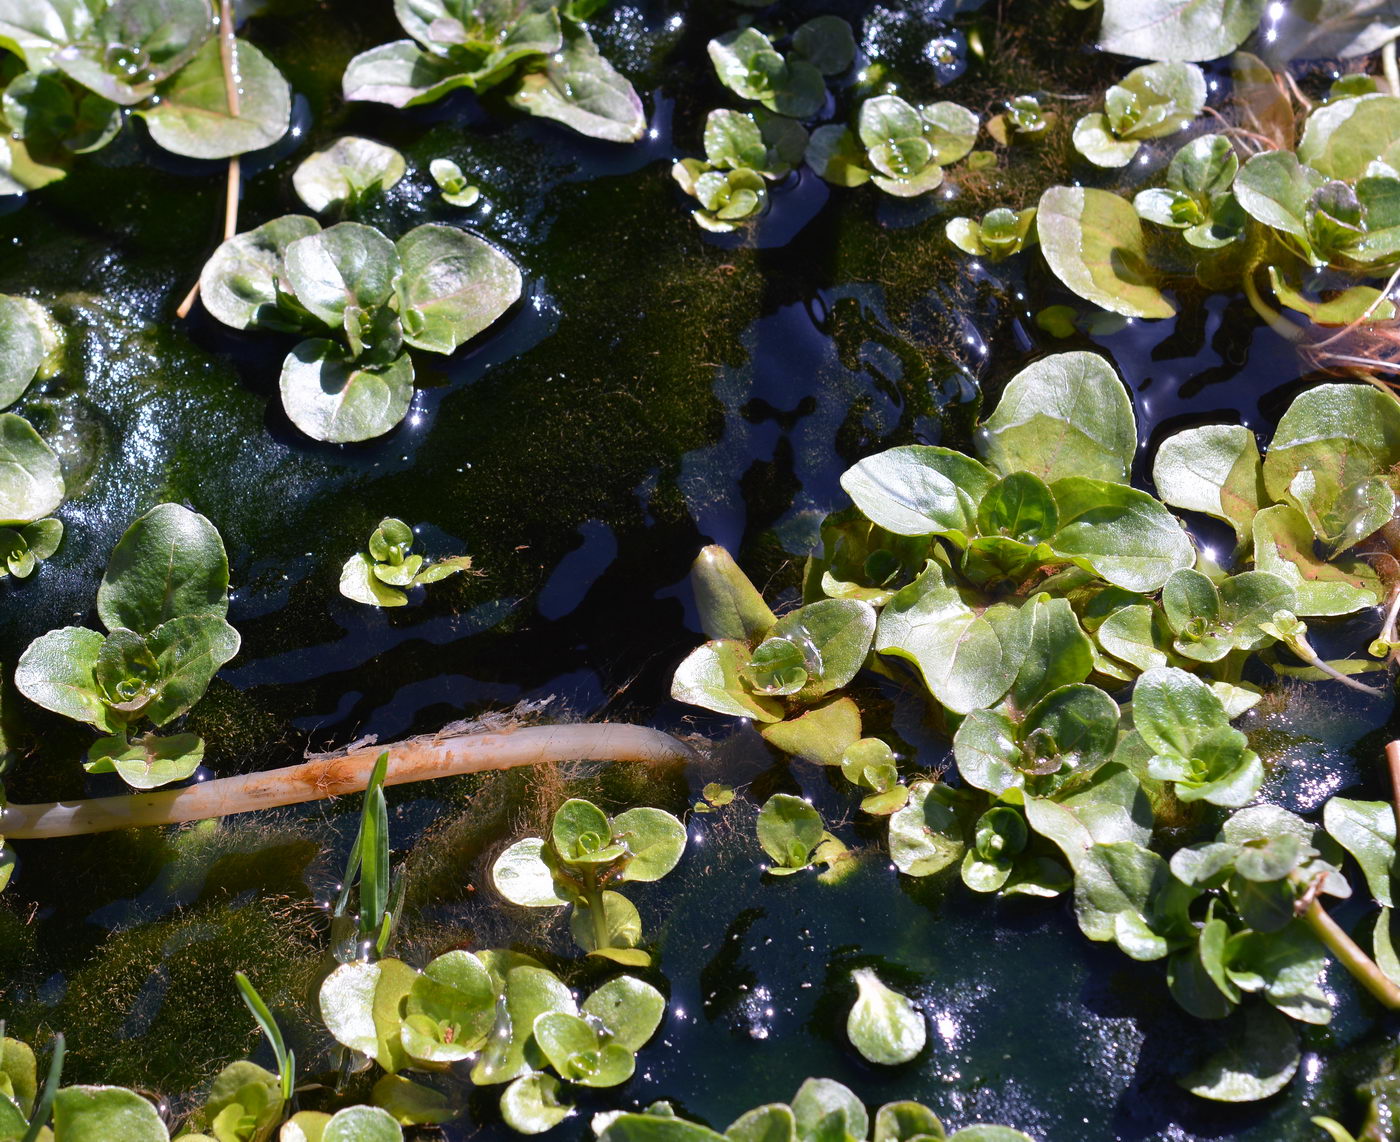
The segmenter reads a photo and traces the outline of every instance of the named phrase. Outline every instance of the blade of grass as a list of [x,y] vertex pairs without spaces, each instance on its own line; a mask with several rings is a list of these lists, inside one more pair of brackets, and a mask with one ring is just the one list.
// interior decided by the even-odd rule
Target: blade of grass
[[37,1102],[28,1128],[20,1142],[35,1142],[50,1117],[54,1100],[58,1090],[65,1053],[65,1042],[62,1033],[55,1035],[53,1042],[53,1053],[43,1089]]
[[242,971],[234,973],[236,984],[246,1005],[272,1046],[278,1066],[283,1100],[289,1101],[293,1092],[295,1073],[295,1054],[288,1050],[280,1030],[268,1006]]

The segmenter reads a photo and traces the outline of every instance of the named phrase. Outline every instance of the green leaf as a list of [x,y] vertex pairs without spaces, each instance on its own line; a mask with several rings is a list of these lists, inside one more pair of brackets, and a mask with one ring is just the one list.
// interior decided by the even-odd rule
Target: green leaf
[[728,715],[754,719],[761,722],[776,722],[782,719],[781,706],[774,699],[750,693],[740,675],[749,658],[748,646],[734,640],[716,640],[698,647],[678,666],[672,681],[671,698]]
[[94,29],[95,15],[93,7],[84,0],[0,0],[0,45],[18,55],[32,71],[40,71],[49,66],[51,56],[65,45],[83,40]]
[[578,798],[571,798],[563,803],[555,812],[552,823],[551,842],[562,861],[594,864],[610,862],[623,854],[624,847],[614,839],[611,822],[603,811],[589,801]]
[[130,1090],[106,1086],[71,1086],[58,1091],[53,1103],[53,1126],[55,1137],[63,1142],[168,1142],[169,1134],[154,1105]]
[[287,246],[294,241],[318,232],[320,227],[316,220],[302,215],[286,215],[229,239],[221,244],[203,268],[200,279],[200,293],[204,306],[216,319],[236,329],[259,327],[279,329],[295,328],[295,321],[279,308],[277,285],[287,279],[283,257]]
[[207,41],[192,61],[156,89],[159,102],[135,112],[143,117],[155,143],[179,155],[206,160],[227,158],[268,147],[286,135],[290,123],[291,88],[273,63],[256,47],[244,40],[235,40],[235,71],[238,77],[239,107],[236,117],[229,107],[220,43],[216,37]]
[[976,1124],[959,1130],[948,1138],[948,1142],[1034,1142],[1028,1135],[1012,1128],[996,1125]]
[[367,138],[346,136],[315,152],[302,161],[293,173],[293,186],[298,196],[309,209],[318,213],[355,205],[370,194],[386,191],[398,183],[407,171],[403,155],[394,148]]
[[777,868],[797,870],[807,867],[811,862],[813,852],[826,833],[819,812],[799,797],[781,793],[771,796],[760,810],[757,821],[757,834],[760,845]]
[[1395,862],[1396,838],[1395,808],[1388,803],[1331,797],[1324,806],[1323,820],[1326,830],[1351,854],[1363,871],[1371,894],[1383,908],[1393,908],[1392,870]]
[[204,1107],[204,1115],[211,1124],[216,1137],[253,1142],[269,1138],[283,1116],[285,1104],[279,1077],[248,1061],[239,1060],[228,1065],[217,1076]]
[[824,180],[838,186],[855,187],[870,181],[871,173],[865,164],[867,156],[854,131],[849,128],[835,124],[827,124],[812,131],[806,157],[807,164]]
[[386,366],[361,366],[347,356],[341,346],[331,340],[309,339],[298,344],[284,361],[280,381],[283,404],[290,421],[311,438],[330,443],[358,442],[386,434],[404,419],[414,396],[414,368],[408,353],[402,353]]
[[1392,94],[1373,94],[1329,102],[1318,107],[1309,115],[1297,148],[1298,159],[1328,178],[1352,181],[1364,177],[1377,165],[1400,170],[1400,99]]
[[1025,471],[1050,484],[1069,475],[1123,483],[1127,480],[1138,443],[1133,409],[1126,390],[1107,360],[1095,353],[1069,352],[1048,356],[1019,371],[1007,385],[993,414],[983,424],[977,436],[978,453],[1004,478]]
[[501,1095],[500,1105],[502,1117],[511,1129],[522,1134],[537,1134],[546,1132],[559,1124],[572,1113],[572,1105],[560,1101],[561,1083],[554,1077],[540,1072],[517,1077]]
[[480,196],[480,189],[470,183],[458,164],[445,158],[435,158],[428,164],[431,176],[440,189],[444,200],[452,205],[465,208],[474,205]]
[[63,501],[65,487],[58,457],[24,418],[12,413],[0,413],[0,526],[35,521],[51,515]]
[[852,699],[843,696],[806,711],[795,718],[760,726],[760,733],[767,742],[798,759],[820,765],[839,765],[847,748],[861,738],[861,718],[859,708]]
[[1251,1102],[1267,1098],[1282,1089],[1294,1075],[1300,1062],[1300,1054],[1295,1033],[1286,1018],[1269,1008],[1252,1006],[1245,1009],[1231,1021],[1231,1038],[1227,1046],[1180,1082],[1186,1089],[1202,1098],[1223,1102]]
[[1041,593],[1029,600],[1018,613],[1018,633],[1025,650],[1025,657],[1006,697],[1014,713],[1025,713],[1053,691],[1070,684],[1083,682],[1093,670],[1093,649],[1068,601]]
[[351,58],[342,78],[343,98],[348,101],[374,101],[400,108],[416,106],[436,101],[456,88],[475,86],[475,78],[450,59],[442,58],[423,51],[412,40],[401,40],[376,46]]
[[800,1142],[829,1142],[845,1138],[864,1140],[869,1134],[869,1119],[864,1105],[847,1087],[833,1080],[820,1078],[809,1078],[802,1084],[791,1103]]
[[964,601],[959,592],[945,582],[937,566],[932,564],[921,578],[895,595],[882,611],[877,626],[875,650],[907,659],[917,666],[929,690],[940,703],[957,714],[993,705],[1005,694],[1015,677],[1026,649],[1016,642],[1017,631],[1013,613],[1000,626],[990,612],[978,613]]
[[23,394],[43,363],[47,354],[44,337],[33,312],[34,303],[22,298],[0,295],[0,410],[11,405]]
[[862,512],[877,525],[897,535],[944,535],[963,546],[977,531],[977,504],[996,482],[996,477],[974,459],[949,449],[935,446],[910,445],[890,449],[859,462],[841,476],[841,485]]
[[1051,487],[1060,514],[1061,526],[1051,545],[1055,553],[1096,574],[1108,582],[1129,591],[1148,593],[1161,588],[1174,571],[1194,564],[1195,550],[1178,521],[1153,497],[1122,484],[1075,476],[1056,480]]
[[87,766],[94,772],[115,771],[132,788],[146,790],[189,778],[203,761],[204,742],[195,734],[180,734],[167,737],[145,734],[129,743],[120,737],[101,738],[89,750]]
[[603,1043],[592,1026],[578,1016],[561,1012],[548,1012],[538,1016],[533,1025],[535,1041],[561,1077],[583,1086],[605,1087],[618,1085],[632,1076],[635,1064],[632,1053],[617,1043]]
[[372,556],[365,552],[360,552],[350,557],[343,566],[339,582],[340,593],[353,601],[376,607],[394,607],[406,605],[408,600],[405,593],[388,585],[375,573],[378,566]]
[[1293,587],[1285,580],[1269,572],[1253,571],[1225,578],[1217,585],[1203,574],[1189,567],[1175,571],[1162,590],[1162,602],[1169,624],[1176,635],[1175,650],[1185,657],[1205,662],[1218,661],[1230,652],[1256,650],[1274,640],[1260,626],[1272,622],[1273,616],[1281,610],[1292,610],[1296,601]]
[[628,857],[620,878],[623,882],[653,882],[662,878],[676,866],[684,852],[687,836],[685,826],[675,816],[661,809],[643,806],[627,810],[611,819],[612,836],[626,845]]
[[1115,135],[1107,115],[1101,112],[1094,112],[1085,115],[1076,121],[1072,136],[1074,148],[1085,158],[1097,166],[1110,169],[1125,167],[1134,159],[1143,144],[1137,139],[1120,139]]
[[1153,467],[1153,481],[1162,500],[1176,508],[1201,512],[1231,524],[1240,546],[1251,542],[1253,517],[1269,500],[1263,482],[1261,461],[1253,433],[1241,425],[1213,425],[1183,430],[1169,437],[1158,450]]
[[495,983],[480,960],[468,951],[454,950],[437,957],[414,980],[403,1007],[404,1019],[399,1031],[402,1048],[413,1059],[431,1063],[454,1063],[470,1058],[481,1048],[494,1024],[497,993]]
[[853,1045],[867,1061],[884,1065],[898,1065],[910,1061],[924,1049],[927,1041],[927,1029],[923,1015],[915,1008],[908,998],[884,984],[872,969],[864,968],[852,972],[851,977],[858,987],[858,996],[847,1018],[847,1033]]
[[185,68],[204,44],[210,43],[214,31],[213,14],[209,6],[199,0],[129,0],[104,6],[90,35],[83,35],[47,60],[81,85],[123,106],[133,106],[151,97],[158,83]]
[[[37,1066],[33,1051],[25,1042],[5,1036],[0,1042],[0,1081],[3,1085],[4,1100],[16,1106],[26,1116],[32,1113],[38,1092]],[[20,1130],[28,1126],[26,1121]]]
[[530,962],[513,962],[511,953],[482,953],[480,957],[492,973],[503,980],[504,1002],[497,1004],[495,1025],[471,1072],[472,1083],[480,1085],[508,1082],[532,1070],[525,1056],[526,1047],[532,1038],[535,1021],[539,1015],[551,1011],[576,1013],[576,1005],[568,988],[552,973]]
[[1103,0],[1103,15],[1098,44],[1102,50],[1116,54],[1148,59],[1206,61],[1229,55],[1256,29],[1264,12],[1265,0]]
[[563,48],[545,57],[542,69],[527,71],[507,100],[513,106],[530,114],[558,121],[586,136],[622,144],[641,140],[646,130],[646,119],[640,98],[626,78],[617,72],[599,52],[586,28],[567,20],[562,24]]
[[806,21],[792,33],[792,50],[826,76],[839,75],[850,67],[855,57],[855,42],[850,24],[842,18],[828,15]]
[[1153,604],[1135,604],[1119,609],[1107,617],[1094,635],[1105,652],[1130,665],[1140,672],[1167,665],[1172,633],[1161,610]]
[[664,1014],[666,1002],[661,993],[649,984],[632,976],[622,975],[609,981],[594,991],[582,1005],[582,1013],[600,1021],[613,1042],[632,1052],[639,1051],[655,1033]]
[[492,867],[492,880],[497,890],[510,902],[527,907],[560,907],[569,903],[556,892],[552,873],[542,857],[546,841],[533,837],[517,841],[498,856]]
[[1177,312],[1152,282],[1139,217],[1130,203],[1111,192],[1089,188],[1056,186],[1044,191],[1037,208],[1037,233],[1050,270],[1075,294],[1112,312],[1134,317],[1165,318]]
[[611,1119],[598,1135],[599,1142],[720,1142],[726,1137],[707,1128],[678,1118],[644,1113],[623,1113]]
[[101,634],[85,628],[67,627],[46,633],[33,641],[21,656],[16,667],[14,679],[16,688],[31,701],[54,712],[104,730],[116,731],[121,721],[109,714],[106,701],[97,683],[95,671],[104,640]]
[[692,567],[691,576],[702,629],[710,639],[758,643],[777,621],[760,594],[726,549],[715,545],[703,547]]
[[811,603],[780,618],[772,628],[769,639],[784,640],[798,649],[807,673],[807,680],[795,694],[800,701],[811,701],[848,684],[859,671],[869,653],[876,626],[876,614],[871,604],[855,599],[827,599]]
[[399,1125],[387,1111],[378,1107],[354,1106],[337,1111],[325,1126],[319,1142],[403,1142],[403,1133]]
[[945,1136],[943,1127],[937,1116],[922,1104],[912,1101],[899,1101],[882,1105],[877,1111],[873,1131],[873,1142],[908,1142],[921,1137],[936,1142],[944,1142]]
[[953,809],[940,797],[937,786],[932,782],[920,781],[911,785],[907,804],[890,816],[889,833],[890,858],[901,872],[914,877],[930,876],[956,862],[963,854],[962,832]]
[[604,891],[601,896],[603,921],[601,934],[596,928],[591,905],[585,900],[576,901],[570,919],[570,927],[575,940],[584,951],[644,967],[650,963],[650,957],[644,953],[617,957],[614,953],[622,951],[630,952],[636,949],[642,938],[642,926],[639,911],[627,898],[616,892]]
[[385,1074],[376,1081],[372,1090],[373,1104],[383,1108],[401,1125],[439,1125],[458,1117],[460,1111],[446,1095],[432,1088],[400,1076]]
[[1304,218],[1311,195],[1326,181],[1323,175],[1301,163],[1291,151],[1273,151],[1255,155],[1244,164],[1234,182],[1233,191],[1239,203],[1249,215],[1265,225],[1298,239],[1303,255],[1312,258]]
[[189,710],[203,695],[213,677],[223,665],[237,654],[241,640],[236,630],[218,615],[192,614],[170,619],[147,635],[147,644],[155,659],[159,683],[144,713],[155,725],[163,725]]
[[1303,513],[1290,505],[1278,504],[1260,511],[1254,518],[1253,527],[1256,566],[1289,582],[1294,588],[1296,603],[1294,614],[1305,617],[1342,615],[1379,605],[1382,595],[1382,585],[1376,572],[1365,562],[1353,559],[1324,560],[1315,554],[1313,528]]
[[398,258],[403,268],[398,286],[405,341],[416,347],[446,355],[493,324],[520,298],[522,286],[521,272],[509,258],[481,239],[450,226],[427,223],[408,232],[397,243]]
[[325,1027],[338,1042],[372,1058],[391,1074],[403,1068],[407,1058],[401,1040],[402,1011],[419,974],[399,960],[389,958],[374,962],[357,961],[340,965],[322,983],[319,992],[319,1007]]
[[133,522],[113,550],[97,596],[97,613],[108,629],[126,628],[144,635],[173,619],[202,614],[222,618],[228,610],[228,561],[220,534],[207,518],[180,505],[163,502]]
[[796,1120],[791,1108],[785,1104],[774,1103],[755,1108],[742,1115],[727,1127],[724,1136],[732,1142],[796,1142]]

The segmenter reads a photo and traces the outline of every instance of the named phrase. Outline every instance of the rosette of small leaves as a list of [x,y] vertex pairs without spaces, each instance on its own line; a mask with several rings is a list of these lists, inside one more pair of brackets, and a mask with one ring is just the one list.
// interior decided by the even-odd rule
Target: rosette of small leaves
[[1095,165],[1112,168],[1126,166],[1137,154],[1144,140],[1165,137],[1183,129],[1200,114],[1206,104],[1206,82],[1201,69],[1191,62],[1150,63],[1133,70],[1120,83],[1110,87],[1105,96],[1105,111],[1085,115],[1074,125],[1073,140],[1076,150]]
[[850,67],[855,55],[855,41],[849,24],[839,17],[825,16],[808,21],[793,32],[787,52],[780,52],[769,37],[754,27],[740,29],[708,41],[708,51],[720,83],[743,99],[758,102],[774,113],[800,120],[811,119],[821,111],[827,97],[825,77],[838,75]]
[[401,520],[387,517],[381,520],[370,537],[367,551],[359,552],[346,561],[341,574],[339,586],[341,594],[354,601],[377,607],[394,607],[407,605],[407,588],[424,586],[471,568],[471,556],[459,556],[425,562],[424,557],[411,551],[415,536],[411,528]]
[[583,21],[607,4],[598,0],[427,0],[421,3],[395,5],[401,26],[410,37],[370,49],[351,59],[342,81],[346,100],[369,100],[404,108],[434,102],[460,87],[479,92],[503,87],[509,105],[527,113],[555,120],[583,134],[610,141],[631,142],[641,138],[646,126],[642,104],[631,84],[602,57]]
[[470,183],[458,164],[445,158],[434,158],[429,165],[430,175],[440,190],[444,200],[452,205],[464,208],[474,205],[480,196],[480,188]]
[[1058,115],[1054,112],[1045,110],[1036,96],[1028,94],[1013,98],[1005,104],[1005,110],[991,117],[987,123],[987,132],[997,142],[1005,146],[1017,141],[1039,142],[1045,139],[1058,121]]
[[161,504],[134,522],[115,547],[97,594],[97,611],[108,635],[77,626],[48,632],[31,643],[16,665],[15,684],[35,704],[108,733],[90,748],[85,768],[93,773],[116,772],[134,788],[148,789],[190,777],[203,757],[203,740],[192,734],[130,736],[143,720],[161,728],[189,710],[202,696],[219,668],[236,654],[241,640],[225,618],[228,607],[228,562],[219,533],[205,517],[175,504]]
[[833,1136],[855,1142],[911,1142],[915,1139],[946,1140],[950,1142],[1033,1142],[1030,1137],[1012,1128],[978,1123],[949,1134],[933,1111],[914,1101],[891,1102],[880,1107],[872,1118],[861,1101],[847,1087],[829,1078],[808,1078],[788,1104],[775,1102],[755,1108],[740,1116],[721,1133],[678,1117],[669,1103],[657,1103],[640,1112],[609,1113],[594,1118],[599,1142],[720,1142],[721,1138],[749,1142],[761,1138],[774,1142],[820,1142]]
[[397,185],[406,172],[406,163],[402,154],[394,148],[367,138],[348,136],[339,139],[304,159],[293,172],[293,188],[307,208],[317,213],[336,212],[353,212],[360,206]]
[[994,263],[1000,262],[1034,244],[1036,239],[1034,229],[1036,210],[1031,207],[1018,211],[1007,208],[995,208],[984,215],[981,221],[966,217],[957,217],[946,223],[945,232],[950,242],[963,251],[975,257],[983,257]]
[[801,163],[807,147],[808,134],[798,121],[760,109],[753,114],[724,109],[715,110],[708,115],[704,132],[706,160],[682,159],[672,167],[673,177],[685,192],[700,200],[701,208],[691,213],[699,225],[711,231],[726,232],[753,221],[766,211],[769,199],[765,182],[780,179]]
[[[63,177],[75,156],[105,147],[122,128],[124,107],[144,120],[155,143],[175,153],[199,159],[221,159],[268,147],[288,130],[291,102],[290,87],[272,62],[249,42],[235,38],[224,44],[209,0],[102,0],[55,9],[50,19],[39,20],[23,0],[11,0],[0,6],[0,39],[13,50],[24,68],[6,86],[1,101],[8,151],[0,188],[12,194],[37,188]],[[225,82],[224,51],[229,51],[238,87],[237,113],[230,105]]]
[[311,217],[289,214],[228,240],[217,249],[201,273],[201,296],[211,315],[235,329],[259,328],[307,335],[285,358],[280,385],[284,409],[294,425],[315,439],[335,443],[362,441],[388,432],[405,418],[414,395],[414,368],[408,347],[447,355],[489,327],[520,298],[521,272],[507,256],[476,236],[442,224],[421,224],[394,242],[372,226],[346,221],[324,229]]
[[913,197],[929,192],[943,183],[944,167],[966,156],[975,144],[979,127],[977,115],[960,105],[945,101],[916,107],[895,95],[881,95],[865,100],[859,108],[854,128],[832,124],[818,128],[812,135],[806,161],[823,179],[837,185],[852,187],[870,181],[885,192],[898,197]]
[[1240,165],[1228,138],[1217,133],[1198,137],[1177,151],[1167,168],[1167,187],[1142,190],[1134,197],[1134,206],[1141,218],[1180,231],[1187,242],[1201,249],[1217,249],[1242,239],[1247,217],[1230,189]]
[[560,1099],[560,1081],[588,1087],[615,1086],[629,1079],[635,1068],[635,1055],[655,1033],[665,1009],[665,997],[644,981],[624,974],[601,985],[579,1005],[561,979],[527,954],[493,949],[477,953],[456,949],[435,958],[421,972],[394,958],[341,964],[322,984],[319,997],[322,1019],[338,1042],[377,1062],[392,1077],[405,1070],[441,1072],[458,1063],[471,1063],[470,1078],[475,1085],[505,1085],[500,1106],[508,1124],[522,1133],[541,1133],[562,1121],[572,1108]]
[[10,576],[19,579],[30,577],[40,562],[54,554],[62,540],[63,528],[62,522],[49,516],[62,503],[66,490],[58,457],[24,418],[12,413],[0,413],[0,580]]
[[848,852],[839,839],[827,831],[818,810],[801,798],[787,794],[774,794],[763,806],[758,815],[756,827],[760,846],[772,862],[765,868],[770,875],[787,876],[805,870],[819,863],[831,869],[848,856]]
[[642,938],[641,917],[633,903],[611,887],[633,882],[645,883],[661,879],[676,866],[686,846],[686,829],[676,817],[658,808],[638,807],[611,818],[586,799],[569,799],[555,813],[549,838],[530,837],[517,842],[502,853],[492,867],[493,884],[508,901],[529,908],[570,908],[570,927],[576,941],[588,954],[631,966],[647,966],[652,959],[639,945]]

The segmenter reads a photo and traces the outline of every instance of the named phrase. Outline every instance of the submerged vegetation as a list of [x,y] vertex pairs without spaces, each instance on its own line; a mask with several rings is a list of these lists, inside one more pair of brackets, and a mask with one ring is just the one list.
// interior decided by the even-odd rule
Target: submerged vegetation
[[[1335,1142],[1382,1142],[1395,1114],[1400,965],[1393,922],[1400,743],[1355,739],[1375,778],[1350,783],[1335,749],[1299,792],[1287,716],[1298,693],[1378,729],[1400,662],[1400,17],[1389,4],[1058,0],[1033,18],[974,5],[692,4],[683,16],[603,0],[397,0],[359,14],[323,63],[235,34],[235,6],[208,0],[0,1],[0,190],[61,196],[85,167],[186,176],[164,153],[227,165],[222,240],[200,273],[188,344],[224,352],[270,393],[267,421],[249,429],[191,369],[100,408],[77,381],[171,349],[161,329],[94,347],[92,299],[65,285],[45,298],[0,294],[0,593],[35,626],[0,681],[0,929],[18,983],[0,975],[0,1140],[54,1142],[389,1142],[494,1125],[532,1135],[587,1124],[600,1142],[1056,1142],[1078,1127],[966,1094],[1015,1079],[963,1078],[953,1053],[960,1023],[993,1016],[934,1011],[922,941],[940,923],[1047,925],[1070,913],[1087,940],[1118,949],[1084,970],[1140,995],[1128,1020],[1203,1039],[1162,1066],[1177,1086],[1208,1103],[1261,1103],[1260,1118],[1198,1119],[1212,1135],[1263,1122],[1291,1102]],[[522,722],[546,706],[569,657],[527,675],[496,664],[509,639],[547,658],[532,627],[561,622],[555,652],[585,648],[580,686],[603,690],[592,659],[645,646],[599,714],[667,676],[675,731],[693,707],[703,737],[608,721],[535,725],[490,715],[380,747],[374,735],[282,770],[234,756],[266,721],[289,742],[328,721],[339,734],[377,662],[399,645],[487,647],[461,669],[440,663],[374,712],[398,739],[442,708],[521,699]],[[239,995],[273,1069],[243,1057],[237,1031],[216,1035],[178,1075],[173,1101],[110,1084],[103,1052],[141,1040],[166,999],[171,962],[232,932],[249,973],[202,984]],[[1116,369],[1104,349],[1145,328],[1144,358],[1193,334],[1191,322],[1248,325],[1303,363],[1266,395],[1271,427],[1181,399],[1161,413],[1151,378]],[[640,597],[598,637],[570,614],[599,581],[601,597],[622,593],[600,570],[621,541],[601,507],[613,484],[699,550],[687,590],[669,552],[644,552],[649,599],[685,599],[707,641],[684,654]],[[509,454],[538,429],[539,395],[506,388],[490,370],[548,339],[557,326],[579,339],[537,388],[581,404],[601,386],[622,391],[611,428],[660,436],[659,459],[593,490],[604,434],[564,436]],[[812,1078],[718,1130],[707,1065],[679,1065],[697,1009],[770,1045],[763,1084],[845,1067],[875,1083],[906,1081],[939,1112],[911,1098],[878,1109],[840,1080]],[[806,317],[870,390],[836,399],[823,372],[812,391],[742,388],[737,362],[763,322]],[[279,862],[276,896],[265,882],[265,837],[230,841],[232,815],[364,791],[356,828]],[[478,463],[495,503],[577,497],[585,506],[574,551],[507,509],[481,513],[470,543],[421,519]],[[246,501],[200,493],[196,502],[153,443],[175,434],[168,392],[201,421],[181,447],[246,470]],[[117,900],[74,925],[52,964],[28,928],[62,909],[76,859],[110,861]],[[779,1031],[770,907],[822,979],[809,1023]],[[95,457],[123,415],[139,419],[138,496],[94,492]],[[274,518],[301,483],[331,482],[336,521]],[[314,147],[292,83],[337,92]],[[651,372],[681,358],[701,397],[649,390]],[[70,987],[94,1008],[144,988],[116,1031],[111,1012],[85,1027]],[[829,483],[787,496],[779,477],[838,458]],[[442,801],[390,800],[386,787],[453,777]],[[1057,42],[1028,46],[1042,17],[1055,34],[1097,39],[1097,63]],[[687,435],[669,416],[719,402],[723,426]],[[819,949],[811,930],[849,906],[851,942]],[[1325,1104],[1327,1092],[1367,1072],[1364,1107]],[[629,375],[633,323],[666,328]],[[471,421],[447,453],[420,453],[421,437]],[[201,822],[171,835],[163,858],[133,828]],[[288,607],[321,632],[309,647],[286,642]],[[1008,349],[983,344],[967,309],[985,308]],[[99,573],[94,538],[134,517]],[[36,876],[49,893],[24,920],[13,901]],[[877,948],[870,915],[916,920]],[[317,655],[344,677],[308,701]],[[288,551],[333,574],[292,583]],[[807,368],[798,339],[783,338],[783,375]],[[736,526],[715,507],[730,495],[753,500]]]

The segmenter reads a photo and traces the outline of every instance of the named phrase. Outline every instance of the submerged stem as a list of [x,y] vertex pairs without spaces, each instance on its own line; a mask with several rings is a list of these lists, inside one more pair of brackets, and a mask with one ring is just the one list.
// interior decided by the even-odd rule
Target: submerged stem
[[1400,740],[1393,740],[1386,745],[1385,751],[1392,787],[1392,801],[1397,823],[1397,836],[1400,836]]
[[595,949],[604,949],[612,946],[608,928],[603,894],[599,884],[596,867],[588,865],[584,887],[585,902],[589,910]]
[[1400,1009],[1400,989],[1383,973],[1379,967],[1330,916],[1315,898],[1310,900],[1302,914],[1305,921],[1317,937],[1360,984],[1388,1009]]
[[524,727],[488,732],[469,732],[445,738],[423,737],[384,747],[374,746],[286,768],[214,780],[181,789],[57,803],[5,806],[0,811],[0,834],[8,840],[71,836],[134,827],[166,825],[330,798],[364,790],[380,753],[389,752],[386,786],[446,776],[577,760],[637,761],[655,763],[696,760],[693,749],[663,731],[628,724],[600,723]]

